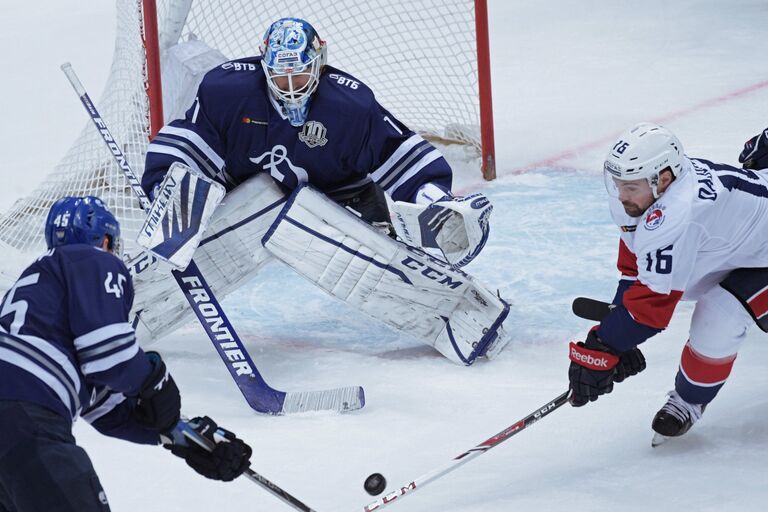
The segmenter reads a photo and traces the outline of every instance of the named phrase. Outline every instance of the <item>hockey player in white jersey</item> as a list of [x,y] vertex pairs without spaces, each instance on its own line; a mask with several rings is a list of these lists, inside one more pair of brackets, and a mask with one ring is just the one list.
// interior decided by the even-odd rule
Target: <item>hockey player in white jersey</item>
[[[192,256],[220,298],[250,279],[265,262],[276,257],[331,294],[395,328],[422,339],[459,364],[471,364],[479,357],[496,355],[509,340],[501,327],[509,305],[460,269],[478,255],[488,239],[491,205],[485,196],[454,197],[451,193],[452,169],[432,144],[406,127],[381,105],[362,81],[326,63],[326,44],[307,21],[288,17],[274,22],[265,33],[260,56],[223,62],[206,73],[186,114],[163,127],[148,148],[142,186],[155,203],[139,242],[172,265],[183,268]],[[177,325],[190,312],[182,298],[153,289],[145,295],[141,277],[137,279],[139,323],[156,337]],[[195,175],[193,182],[226,189],[227,195],[209,221],[205,217],[217,204],[197,199],[191,187],[179,186],[186,173]],[[194,220],[178,230],[165,228],[176,223],[158,221],[163,215],[191,211]],[[394,229],[405,244],[392,239]]]
[[612,216],[620,231],[618,265],[621,275],[612,312],[590,332],[584,342],[571,343],[569,375],[573,406],[581,406],[613,390],[613,384],[645,369],[645,360],[637,346],[667,327],[679,300],[694,301],[696,305],[674,385],[667,402],[653,419],[654,443],[683,434],[698,420],[726,381],[748,328],[756,321],[763,330],[768,330],[768,270],[768,238],[768,179],[760,172],[685,156],[679,139],[664,127],[642,122],[622,134],[607,155],[603,169]]
[[45,233],[48,251],[27,267],[0,303],[0,512],[88,512],[109,510],[108,502],[87,453],[77,445],[71,431],[73,422],[80,416],[105,435],[141,444],[162,444],[198,472],[211,479],[231,480],[248,468],[251,448],[231,433],[219,427],[207,416],[188,421],[189,427],[215,444],[211,453],[187,442],[177,428],[180,417],[180,393],[158,352],[142,352],[127,317],[133,300],[133,284],[124,263],[119,259],[120,231],[118,222],[97,197],[64,197],[53,205],[47,218]]

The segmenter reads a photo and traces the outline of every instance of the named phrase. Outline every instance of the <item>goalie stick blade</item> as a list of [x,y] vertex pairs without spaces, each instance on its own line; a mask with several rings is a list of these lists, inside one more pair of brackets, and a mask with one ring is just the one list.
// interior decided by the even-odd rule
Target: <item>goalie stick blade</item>
[[601,322],[614,309],[614,305],[597,300],[584,297],[577,297],[572,304],[572,310],[575,315],[581,318]]
[[298,392],[287,392],[282,406],[282,413],[287,414],[316,411],[327,411],[348,412],[360,409],[365,405],[365,398],[363,388],[358,386],[346,387],[320,391]]

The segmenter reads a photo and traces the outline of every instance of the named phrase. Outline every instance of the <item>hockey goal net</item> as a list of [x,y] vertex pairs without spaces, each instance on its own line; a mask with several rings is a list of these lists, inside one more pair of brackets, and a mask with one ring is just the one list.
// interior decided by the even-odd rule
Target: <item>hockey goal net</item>
[[[115,49],[109,77],[96,106],[138,175],[142,174],[148,140],[169,119],[163,119],[162,90],[175,87],[172,79],[160,76],[160,61],[165,48],[191,37],[201,40],[231,59],[258,54],[259,41],[272,20],[292,15],[309,20],[329,45],[329,63],[353,74],[371,87],[382,104],[413,129],[435,139],[468,145],[477,149],[477,161],[487,179],[495,178],[491,114],[486,1],[482,0],[390,0],[370,3],[351,0],[297,0],[288,4],[270,0],[117,0],[117,25]],[[66,195],[99,195],[120,220],[127,251],[136,250],[134,239],[144,217],[131,190],[90,121],[61,161],[32,195],[17,201],[0,219],[0,247],[13,248],[22,253],[38,253],[44,249],[42,229],[47,212],[54,200]]]

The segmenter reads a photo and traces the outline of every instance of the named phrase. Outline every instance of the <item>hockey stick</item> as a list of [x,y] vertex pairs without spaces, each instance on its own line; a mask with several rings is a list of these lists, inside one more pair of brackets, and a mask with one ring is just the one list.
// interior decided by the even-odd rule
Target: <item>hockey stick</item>
[[[247,467],[243,475],[269,492],[276,497],[296,510],[304,512],[316,512],[316,511],[292,495],[263,476]],[[210,452],[215,448],[214,443],[194,430],[190,427],[186,418],[182,418],[176,426],[176,430],[182,433],[188,439],[197,444],[204,449]]]
[[614,305],[593,299],[582,297],[577,297],[572,304],[572,310],[575,315],[584,319],[596,321],[602,321],[615,307]]
[[406,485],[365,506],[362,512],[372,512],[390,504],[398,498],[418,489],[456,469],[460,466],[500,444],[531,425],[541,419],[568,402],[571,391],[568,390],[519,421],[467,451],[457,456],[450,463],[417,478]]
[[[183,271],[173,270],[173,275],[195,314],[249,405],[257,412],[275,415],[302,412],[328,410],[346,412],[362,408],[365,403],[363,387],[356,386],[309,392],[287,392],[275,390],[265,382],[236,332],[194,261]],[[142,210],[147,211],[150,207],[150,202],[119,145],[115,140],[70,64],[65,62],[61,67],[89,115],[94,125],[118,164],[139,201]],[[146,254],[150,261],[155,258],[150,254]],[[148,262],[139,271],[150,267]]]

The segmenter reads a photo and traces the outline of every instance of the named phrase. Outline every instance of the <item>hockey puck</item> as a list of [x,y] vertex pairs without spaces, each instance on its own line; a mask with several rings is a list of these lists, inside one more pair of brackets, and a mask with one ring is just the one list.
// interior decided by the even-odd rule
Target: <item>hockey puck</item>
[[364,489],[369,495],[376,496],[382,493],[386,487],[386,479],[382,474],[378,473],[374,473],[367,477],[364,483]]

